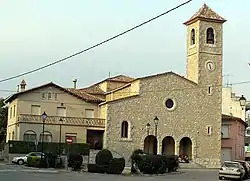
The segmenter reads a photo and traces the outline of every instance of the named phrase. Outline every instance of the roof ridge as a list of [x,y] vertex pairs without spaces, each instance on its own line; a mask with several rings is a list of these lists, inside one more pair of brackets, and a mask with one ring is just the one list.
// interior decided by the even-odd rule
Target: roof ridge
[[94,98],[97,99],[104,100],[100,98],[90,94],[80,89],[68,88],[65,89],[69,89],[79,91],[84,94]]
[[223,23],[227,21],[217,13],[211,9],[208,5],[204,3],[194,15],[185,22],[183,23],[186,25],[188,25],[195,21],[199,19],[199,18],[202,19],[210,20]]

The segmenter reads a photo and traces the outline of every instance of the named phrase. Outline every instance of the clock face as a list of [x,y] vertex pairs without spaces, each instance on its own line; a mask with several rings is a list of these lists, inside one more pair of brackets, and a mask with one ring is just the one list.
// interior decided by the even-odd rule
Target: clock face
[[209,61],[207,62],[206,63],[206,69],[211,72],[215,70],[215,65],[213,61]]

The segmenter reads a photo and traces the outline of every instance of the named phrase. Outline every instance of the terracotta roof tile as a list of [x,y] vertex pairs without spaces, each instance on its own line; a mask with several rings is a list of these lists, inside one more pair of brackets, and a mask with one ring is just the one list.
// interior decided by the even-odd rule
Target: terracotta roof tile
[[198,19],[204,19],[211,20],[219,22],[225,22],[227,21],[215,12],[209,7],[205,4],[189,19],[189,20],[184,23],[185,25],[189,25],[190,24],[194,21]]
[[128,83],[134,80],[134,78],[123,75],[120,75],[106,79],[108,80],[115,81],[124,82]]
[[232,121],[239,121],[240,122],[247,127],[248,125],[245,121],[238,117],[233,116],[224,114],[222,114],[222,120],[223,120],[227,121],[225,120]]
[[70,88],[66,88],[64,89],[79,97],[83,99],[84,100],[92,102],[96,102],[98,103],[106,101],[102,99],[93,95],[91,95],[82,90],[78,89]]
[[16,98],[20,95],[33,91],[37,90],[41,88],[49,86],[53,86],[63,91],[64,91],[69,94],[87,102],[100,103],[106,101],[102,99],[95,96],[89,94],[85,92],[78,89],[68,88],[64,88],[58,85],[51,82],[49,83],[32,88],[21,92],[16,93],[12,95],[5,99],[5,103],[10,102]]
[[93,85],[91,86],[86,88],[78,89],[84,91],[87,93],[92,94],[104,95],[106,93],[98,86],[100,85]]
[[102,82],[109,81],[124,83],[128,83],[136,79],[134,79],[134,78],[123,75],[119,75],[117,76],[113,76],[115,77],[108,78],[102,81],[88,87],[79,89],[80,90],[81,90],[89,94],[94,95],[105,95],[105,93],[99,86]]

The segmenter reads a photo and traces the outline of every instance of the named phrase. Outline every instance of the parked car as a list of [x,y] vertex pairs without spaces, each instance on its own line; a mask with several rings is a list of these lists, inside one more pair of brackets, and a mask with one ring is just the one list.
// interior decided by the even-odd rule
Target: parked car
[[242,163],[241,164],[243,167],[245,171],[244,179],[248,179],[250,176],[250,166],[248,162],[241,160],[233,160],[236,162]]
[[19,164],[17,165],[22,165],[26,163],[27,163],[27,158],[30,156],[34,156],[41,157],[42,153],[40,152],[32,152],[24,156],[20,157],[14,157],[12,161],[12,163]]
[[219,180],[226,179],[232,179],[243,180],[244,174],[245,176],[245,171],[243,167],[239,162],[231,161],[224,161],[224,164],[223,162],[222,166],[219,171]]

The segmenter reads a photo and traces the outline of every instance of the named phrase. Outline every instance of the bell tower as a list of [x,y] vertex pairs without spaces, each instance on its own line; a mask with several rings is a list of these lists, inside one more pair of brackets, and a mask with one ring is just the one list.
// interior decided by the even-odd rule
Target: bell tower
[[214,86],[222,84],[222,48],[223,44],[222,40],[223,32],[223,23],[227,21],[220,16],[205,4],[188,20],[184,23],[187,27],[187,36],[186,47],[187,51],[186,70],[187,79],[195,82],[203,86],[209,85]]

